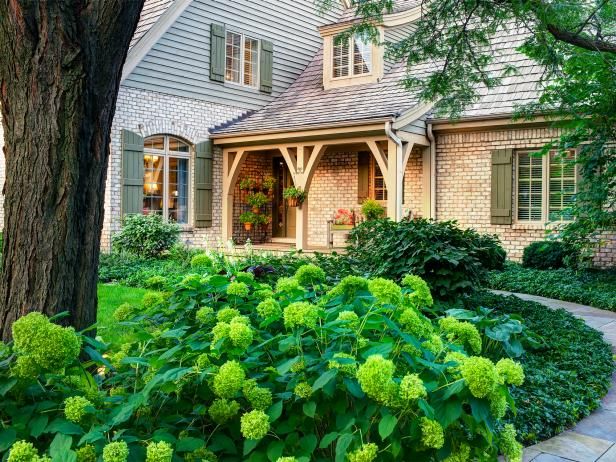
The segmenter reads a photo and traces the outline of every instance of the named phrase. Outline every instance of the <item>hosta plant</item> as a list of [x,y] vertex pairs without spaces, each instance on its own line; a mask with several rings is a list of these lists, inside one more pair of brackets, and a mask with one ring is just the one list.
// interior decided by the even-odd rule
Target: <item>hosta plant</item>
[[[514,427],[499,423],[508,408],[514,409],[509,388],[523,383],[523,369],[509,358],[495,362],[480,356],[481,338],[473,325],[445,316],[438,323],[421,314],[433,301],[426,283],[417,276],[404,277],[401,286],[389,280],[349,276],[333,287],[327,287],[325,271],[314,265],[303,265],[295,276],[279,279],[274,287],[255,281],[251,274],[187,276],[167,299],[148,300],[149,307],[120,323],[134,331],[135,342],[107,352],[104,345],[56,325],[39,315],[29,315],[15,323],[13,344],[3,348],[0,378],[2,429],[0,433],[0,452],[32,451],[39,457],[122,462],[126,460],[255,461],[353,461],[494,460],[500,451],[510,460],[521,460],[521,448]],[[80,345],[82,356],[91,360],[79,363]]]

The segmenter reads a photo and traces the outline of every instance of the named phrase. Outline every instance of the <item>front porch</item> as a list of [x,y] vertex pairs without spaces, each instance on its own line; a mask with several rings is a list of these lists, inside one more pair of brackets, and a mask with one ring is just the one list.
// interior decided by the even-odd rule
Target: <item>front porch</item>
[[[224,241],[231,239],[240,246],[249,239],[255,245],[272,244],[305,251],[316,250],[322,251],[328,248],[327,223],[339,208],[359,212],[363,200],[370,198],[378,200],[383,206],[391,219],[398,220],[408,214],[427,217],[431,216],[433,166],[428,140],[423,136],[399,132],[388,135],[387,124],[381,123],[368,126],[342,129],[295,132],[283,134],[238,136],[215,138],[215,144],[221,148],[223,160],[222,237]],[[251,208],[246,202],[248,196],[255,193],[239,187],[242,180],[253,179],[258,185],[267,178],[274,178],[275,184],[272,190],[263,190],[268,196],[268,204],[254,211],[265,216],[262,224],[246,230],[242,222]],[[292,185],[307,192],[307,198],[301,206],[290,207],[281,195],[284,188]],[[334,247],[344,246],[344,236],[337,232]]]

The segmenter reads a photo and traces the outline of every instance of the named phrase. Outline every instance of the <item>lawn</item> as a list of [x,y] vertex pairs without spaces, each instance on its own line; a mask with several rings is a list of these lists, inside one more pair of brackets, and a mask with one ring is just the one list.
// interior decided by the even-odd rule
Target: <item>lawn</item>
[[[118,328],[117,323],[113,317],[113,314],[117,307],[125,303],[136,305],[140,304],[144,294],[148,292],[144,289],[112,284],[98,284],[98,314],[97,319],[99,327],[98,333],[106,342],[119,343],[126,335],[122,328]],[[109,328],[115,325],[113,329]]]

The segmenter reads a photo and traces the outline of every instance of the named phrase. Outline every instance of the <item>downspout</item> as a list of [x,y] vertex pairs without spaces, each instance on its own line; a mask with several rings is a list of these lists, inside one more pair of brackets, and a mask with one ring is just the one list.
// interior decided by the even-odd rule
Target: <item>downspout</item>
[[404,174],[402,170],[403,156],[404,153],[402,140],[398,137],[392,129],[392,125],[391,121],[385,122],[385,129],[386,135],[397,145],[396,168],[396,221],[402,220],[402,204],[403,200],[402,195],[402,188],[401,186]]
[[430,206],[430,210],[429,217],[432,219],[436,219],[436,145],[435,138],[433,132],[433,128],[432,123],[427,123],[427,137],[430,142]]

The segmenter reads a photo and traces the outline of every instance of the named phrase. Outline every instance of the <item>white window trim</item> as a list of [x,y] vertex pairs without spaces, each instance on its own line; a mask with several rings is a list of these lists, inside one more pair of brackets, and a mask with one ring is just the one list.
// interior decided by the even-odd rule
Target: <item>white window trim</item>
[[[531,149],[523,149],[515,151],[514,199],[515,215],[514,223],[521,225],[543,225],[551,223],[569,223],[573,220],[549,220],[549,202],[550,162],[551,154],[558,151],[552,150],[542,156],[542,211],[540,220],[522,220],[518,218],[518,214],[519,204],[518,199],[519,183],[519,158],[520,154],[530,154],[539,151]],[[574,195],[578,193],[579,175],[576,163],[575,170],[575,190]],[[574,155],[576,159],[578,154],[577,150],[570,150]]]
[[[261,40],[238,31],[230,30],[226,30],[225,35],[225,83],[233,86],[256,90],[260,89],[260,72]],[[227,80],[226,73],[227,75],[227,34],[229,33],[241,36],[240,49],[240,83],[231,80]],[[257,44],[257,53],[256,72],[255,85],[248,85],[244,84],[245,46],[246,39],[254,40]]]
[[374,48],[371,42],[366,43],[371,47],[370,58],[370,72],[358,74],[354,72],[354,50],[355,36],[349,38],[348,65],[347,63],[348,70],[348,74],[345,76],[334,77],[334,72],[335,68],[334,63],[334,49],[336,46],[336,35],[332,39],[331,68],[331,72],[330,79],[333,81],[366,77],[370,77],[373,75],[375,67]]
[[[164,137],[164,149],[160,150],[151,148],[144,148],[144,155],[155,155],[163,157],[163,192],[162,190],[163,204],[162,217],[165,222],[169,222],[169,201],[168,197],[169,185],[169,157],[187,159],[188,161],[187,208],[187,219],[186,223],[177,223],[185,230],[191,228],[192,218],[192,196],[193,160],[192,162],[193,147],[190,143],[177,136],[157,134],[146,137],[145,141],[150,138],[159,137]],[[169,141],[171,137],[189,145],[189,152],[183,152],[171,151],[169,148]]]

